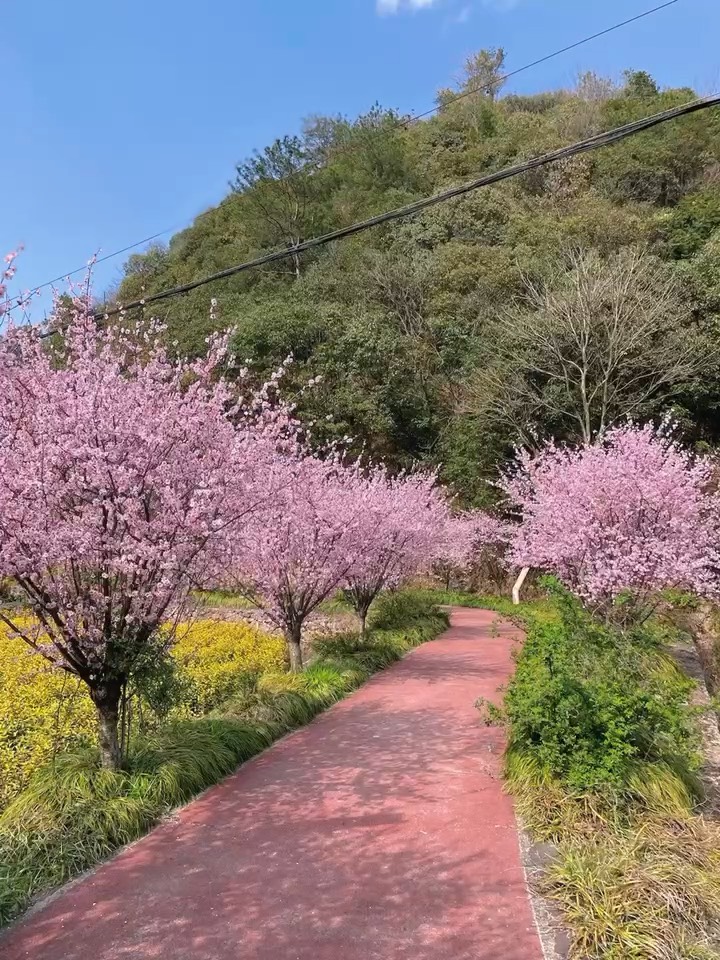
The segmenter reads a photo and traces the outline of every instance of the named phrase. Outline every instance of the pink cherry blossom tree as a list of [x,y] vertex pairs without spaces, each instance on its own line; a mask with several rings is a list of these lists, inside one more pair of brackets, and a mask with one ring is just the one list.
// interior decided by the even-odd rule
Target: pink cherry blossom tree
[[434,573],[444,582],[445,589],[449,591],[454,576],[465,570],[469,562],[473,546],[473,533],[474,527],[467,514],[463,513],[448,515],[438,544],[436,548],[433,566]]
[[15,261],[18,255],[17,250],[4,255],[3,264],[0,268],[0,317],[7,312],[9,306],[8,287],[8,283],[14,278],[16,271]]
[[501,487],[523,515],[510,547],[510,560],[519,567],[534,567],[551,571],[583,600],[609,611],[616,597],[627,591],[642,608],[655,590],[670,587],[685,588],[706,595],[718,590],[718,497],[708,492],[712,469],[706,461],[696,459],[662,431],[633,424],[609,430],[603,441],[571,449],[550,444],[538,454],[520,451],[516,470],[502,480]]
[[436,540],[434,570],[445,582],[446,589],[449,589],[453,574],[465,576],[487,551],[492,551],[498,555],[504,553],[510,534],[509,524],[499,518],[480,510],[448,514],[442,533]]
[[11,296],[9,287],[17,272],[16,262],[23,248],[21,246],[6,254],[0,263],[0,331],[4,328],[7,317],[13,312],[16,319],[21,318],[27,321],[27,308],[37,291],[19,291]]
[[217,575],[246,519],[270,495],[274,444],[252,414],[236,428],[230,389],[217,374],[226,352],[223,339],[211,341],[207,358],[193,363],[171,362],[153,331],[99,330],[90,313],[87,300],[76,299],[70,324],[53,352],[33,328],[11,329],[0,342],[0,576],[13,580],[35,614],[36,628],[2,610],[0,619],[54,666],[78,677],[86,686],[97,711],[102,765],[116,769],[121,762],[118,738],[118,710],[122,691],[139,662],[160,654],[168,638],[161,626],[180,608],[190,589]]
[[373,602],[382,589],[397,586],[412,576],[430,567],[444,533],[448,517],[447,502],[433,474],[414,473],[391,477],[383,467],[376,467],[362,479],[362,508],[359,515],[359,528],[357,538],[358,556],[347,576],[345,594],[358,615],[361,628],[361,637],[365,638],[367,615]]
[[341,585],[358,557],[363,488],[357,470],[345,467],[333,457],[323,460],[304,451],[295,456],[287,456],[284,466],[286,479],[274,496],[271,510],[257,517],[250,525],[235,567],[235,581],[242,589],[250,584],[254,595],[269,617],[283,632],[287,642],[291,668],[295,673],[303,668],[302,629],[309,615]]
[[470,528],[469,535],[470,547],[464,567],[465,574],[473,589],[477,589],[478,583],[485,587],[489,584],[494,592],[502,591],[506,586],[508,570],[507,551],[513,528],[512,524],[498,516],[481,510],[469,512],[466,521]]

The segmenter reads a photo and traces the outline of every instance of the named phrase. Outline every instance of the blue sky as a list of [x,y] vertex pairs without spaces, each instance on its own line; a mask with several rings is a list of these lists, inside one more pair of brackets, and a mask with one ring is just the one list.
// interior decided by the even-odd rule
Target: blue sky
[[[449,84],[467,54],[484,46],[504,46],[509,69],[654,5],[654,0],[304,0],[209,0],[204,4],[182,0],[30,0],[4,4],[0,16],[5,81],[4,148],[0,154],[1,197],[0,252],[25,244],[18,275],[21,286],[29,288],[83,264],[97,249],[106,254],[167,227],[180,227],[224,195],[236,162],[277,136],[297,130],[304,116],[315,113],[358,114],[376,101],[409,113],[430,108],[437,87]],[[648,69],[662,85],[690,84],[704,92],[720,88],[717,38],[720,34],[720,4],[715,0],[680,0],[674,6],[518,77],[511,89],[532,91],[570,84],[581,69],[616,75],[626,67]],[[100,290],[118,278],[123,257],[97,267],[96,284]]]

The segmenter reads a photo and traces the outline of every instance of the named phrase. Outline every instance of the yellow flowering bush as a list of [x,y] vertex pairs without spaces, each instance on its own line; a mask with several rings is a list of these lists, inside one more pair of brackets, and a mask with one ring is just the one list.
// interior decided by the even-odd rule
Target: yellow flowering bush
[[21,639],[11,634],[9,629],[0,624],[0,808],[25,785],[31,773],[58,751],[83,741],[92,741],[95,731],[95,713],[89,698],[77,679],[53,669],[43,657],[32,652]]
[[283,669],[285,658],[285,645],[282,637],[269,635],[250,623],[240,621],[234,622],[211,620],[201,620],[188,624],[180,624],[173,654],[179,665],[181,675],[189,684],[189,709],[192,714],[205,714],[237,692],[243,676],[248,673],[276,672]]
[[[95,711],[83,685],[74,677],[52,669],[43,657],[31,651],[22,640],[0,624],[0,809],[26,784],[31,773],[58,752],[82,742],[93,743],[95,736]],[[175,715],[203,715],[237,692],[244,674],[251,672],[277,672],[284,668],[284,643],[280,637],[271,636],[249,623],[201,620],[180,625],[172,652],[179,668],[181,700],[172,711]]]

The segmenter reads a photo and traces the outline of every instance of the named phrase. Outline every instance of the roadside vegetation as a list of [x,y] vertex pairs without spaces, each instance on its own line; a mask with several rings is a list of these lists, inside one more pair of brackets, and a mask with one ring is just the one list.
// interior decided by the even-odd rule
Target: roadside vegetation
[[[0,810],[23,788],[36,770],[74,746],[91,746],[95,741],[96,721],[92,702],[77,680],[50,669],[42,656],[29,650],[22,640],[0,625],[0,801]],[[126,735],[155,726],[166,716],[177,719],[203,715],[233,694],[245,674],[284,668],[284,645],[282,639],[245,623],[201,619],[189,624],[179,624],[177,642],[152,675],[130,691],[126,699],[128,710],[124,725]]]
[[[720,956],[720,826],[705,808],[700,771],[702,756],[696,711],[688,702],[693,684],[672,659],[667,646],[675,628],[657,618],[625,631],[598,621],[565,591],[553,586],[549,599],[525,603],[511,612],[527,629],[527,639],[517,658],[517,668],[500,710],[480,704],[485,721],[507,726],[506,781],[533,841],[551,844],[552,853],[539,890],[555,902],[571,937],[571,957],[595,960],[698,960]],[[489,604],[507,614],[507,603]]]

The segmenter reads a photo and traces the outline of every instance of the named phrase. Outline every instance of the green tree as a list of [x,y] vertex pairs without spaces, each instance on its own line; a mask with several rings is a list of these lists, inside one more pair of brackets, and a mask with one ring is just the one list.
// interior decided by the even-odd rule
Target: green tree
[[[238,274],[163,304],[161,315],[178,352],[199,355],[211,330],[235,326],[240,358],[251,357],[258,378],[271,371],[292,351],[297,360],[285,384],[318,440],[351,437],[353,451],[381,454],[400,466],[418,460],[439,465],[466,502],[480,502],[493,491],[486,483],[509,454],[519,431],[578,437],[579,422],[547,374],[531,375],[528,364],[544,357],[531,335],[536,320],[558,334],[552,310],[534,300],[529,288],[552,302],[570,298],[573,257],[626,277],[628,303],[640,318],[640,328],[656,307],[648,357],[665,371],[669,350],[695,344],[707,360],[720,340],[718,171],[720,167],[720,115],[711,111],[679,119],[621,143],[499,184],[274,266]],[[304,239],[397,206],[506,165],[692,99],[692,89],[662,89],[646,72],[630,71],[619,86],[592,73],[582,74],[571,88],[505,95],[499,80],[504,70],[503,50],[483,50],[468,58],[458,83],[438,95],[439,111],[411,125],[396,111],[376,105],[358,117],[314,116],[305,121],[300,135],[283,137],[238,165],[230,194],[161,247],[131,258],[113,302],[123,302],[227,268],[268,250],[293,248]],[[709,445],[720,442],[720,384],[717,373],[708,369],[658,385],[638,407],[637,397],[615,392],[610,418],[632,412],[653,417],[670,406],[690,438]],[[595,344],[604,342],[606,307],[602,298],[595,304]],[[627,265],[639,247],[653,270],[627,274]],[[498,404],[497,384],[506,392],[502,416],[488,416],[488,403]],[[512,323],[521,325],[522,351],[509,350]],[[624,358],[649,383],[647,365]],[[662,310],[667,283],[673,288],[672,309]],[[320,376],[320,385],[307,391],[307,380]],[[660,285],[646,289],[650,273]],[[593,406],[591,423],[603,422]]]
[[[458,92],[465,94],[473,94],[495,100],[505,82],[502,77],[506,56],[504,48],[484,48],[466,58],[458,86]],[[441,90],[437,98],[438,104],[441,108],[445,106],[456,96],[456,92],[451,90]]]
[[[314,200],[317,192],[313,176],[315,170],[302,140],[297,137],[285,136],[237,165],[233,189],[244,196],[246,212],[246,224],[250,234],[261,249],[286,246],[292,250],[310,236],[318,219]],[[300,255],[294,254],[291,259],[294,275],[299,278],[301,270]]]
[[626,80],[622,89],[622,95],[629,98],[640,99],[650,99],[656,97],[659,93],[659,88],[656,82],[647,71],[625,70],[623,75]]

